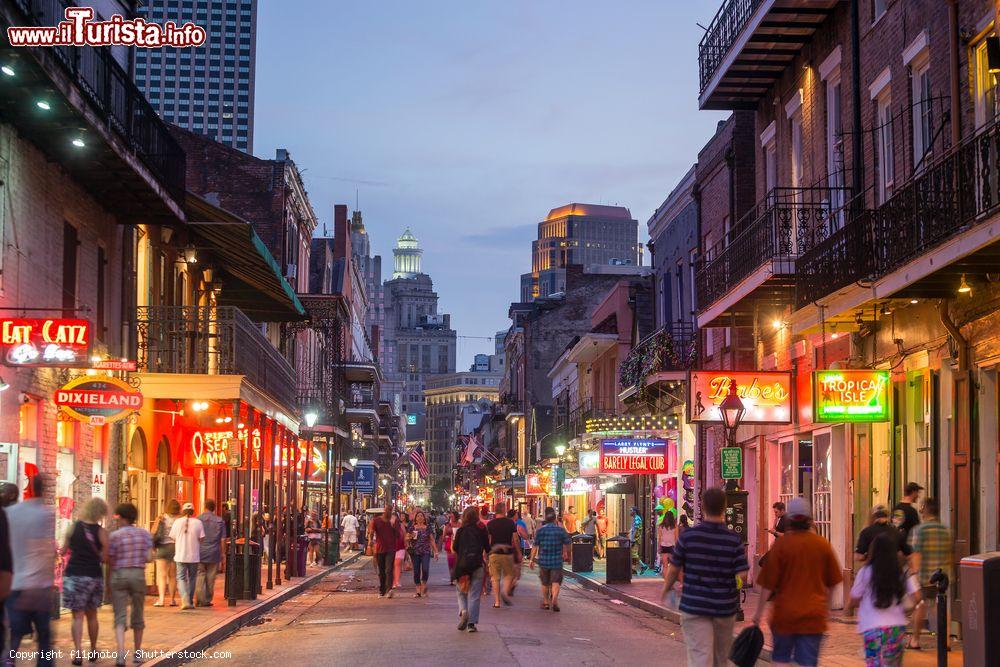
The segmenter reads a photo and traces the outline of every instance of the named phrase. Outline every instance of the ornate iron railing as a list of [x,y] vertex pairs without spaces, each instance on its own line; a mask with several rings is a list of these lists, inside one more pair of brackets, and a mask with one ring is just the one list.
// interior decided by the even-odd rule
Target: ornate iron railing
[[736,237],[727,243],[723,238],[707,251],[697,274],[697,295],[699,308],[704,309],[719,300],[755,271],[772,262],[787,262],[786,274],[793,271],[793,262],[796,257],[823,242],[842,222],[843,217],[839,208],[849,197],[845,188],[814,187],[810,188],[776,188],[744,216],[736,228]]
[[664,371],[685,371],[693,368],[697,360],[697,341],[696,330],[691,322],[680,321],[666,325],[641,341],[632,349],[620,367],[620,383],[622,387],[634,387],[640,385],[649,375]]
[[346,408],[353,409],[378,410],[377,397],[372,383],[356,382],[349,382],[346,400]]
[[[183,202],[185,187],[185,153],[143,94],[135,85],[128,74],[105,47],[81,47],[59,46],[50,50],[104,122],[153,173],[176,201]],[[65,8],[77,5],[66,0],[13,0],[23,14],[27,25],[40,26],[54,26],[65,19]]]
[[294,376],[290,363],[271,345],[255,323],[236,307],[149,306],[137,308],[138,363],[141,370],[152,373],[204,374],[213,375],[244,375],[253,384],[287,406],[294,407],[296,403]]
[[699,44],[700,92],[704,92],[720,67],[723,61],[757,9],[763,4],[763,0],[726,0],[720,8]]
[[1000,123],[994,122],[923,168],[887,201],[873,210],[858,207],[845,226],[802,256],[796,264],[801,277],[797,302],[801,307],[853,282],[876,280],[888,274],[952,237],[981,223],[1000,211]]

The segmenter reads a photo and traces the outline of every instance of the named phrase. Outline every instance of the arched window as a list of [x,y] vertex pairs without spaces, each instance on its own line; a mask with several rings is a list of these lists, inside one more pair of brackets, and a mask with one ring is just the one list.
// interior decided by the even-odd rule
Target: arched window
[[142,428],[137,428],[134,432],[130,440],[128,448],[128,466],[131,468],[146,470],[147,446],[146,439]]
[[163,436],[158,443],[156,455],[156,468],[157,472],[170,473],[170,449],[169,442],[165,436]]

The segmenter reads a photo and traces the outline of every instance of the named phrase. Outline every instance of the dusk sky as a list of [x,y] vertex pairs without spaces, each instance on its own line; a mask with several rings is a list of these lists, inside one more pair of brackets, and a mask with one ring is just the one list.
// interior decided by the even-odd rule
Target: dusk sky
[[[518,298],[519,275],[530,268],[530,244],[549,209],[571,202],[619,204],[630,208],[644,242],[646,221],[694,161],[722,114],[697,111],[697,43],[719,5],[716,1],[637,0],[623,4],[587,0],[381,0],[374,2],[315,0],[260,0],[254,145],[257,156],[273,158],[275,147],[287,147],[301,170],[320,221],[330,226],[335,202],[354,208],[356,188],[367,228],[389,274],[394,240],[409,226],[424,247],[424,271],[430,275],[459,336],[488,337],[510,325],[506,317],[509,302]],[[492,351],[489,340],[458,339],[458,370],[465,370],[475,353]]]

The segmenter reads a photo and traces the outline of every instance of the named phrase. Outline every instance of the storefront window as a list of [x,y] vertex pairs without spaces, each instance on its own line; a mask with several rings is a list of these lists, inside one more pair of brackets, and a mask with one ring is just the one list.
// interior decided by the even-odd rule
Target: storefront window
[[791,440],[781,444],[781,486],[780,497],[783,502],[786,502],[795,495],[795,469],[794,444]]
[[831,474],[832,464],[832,439],[830,433],[822,433],[815,436],[814,454],[815,470],[813,501],[815,525],[818,533],[829,540],[831,536],[831,524],[832,514],[831,510],[832,496],[831,492],[832,488]]

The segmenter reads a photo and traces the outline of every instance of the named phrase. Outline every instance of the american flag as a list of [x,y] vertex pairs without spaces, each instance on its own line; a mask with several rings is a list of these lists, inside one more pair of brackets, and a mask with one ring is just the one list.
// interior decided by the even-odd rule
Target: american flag
[[418,445],[411,449],[409,453],[409,459],[415,466],[421,478],[427,478],[429,474],[429,470],[424,453],[422,445]]

